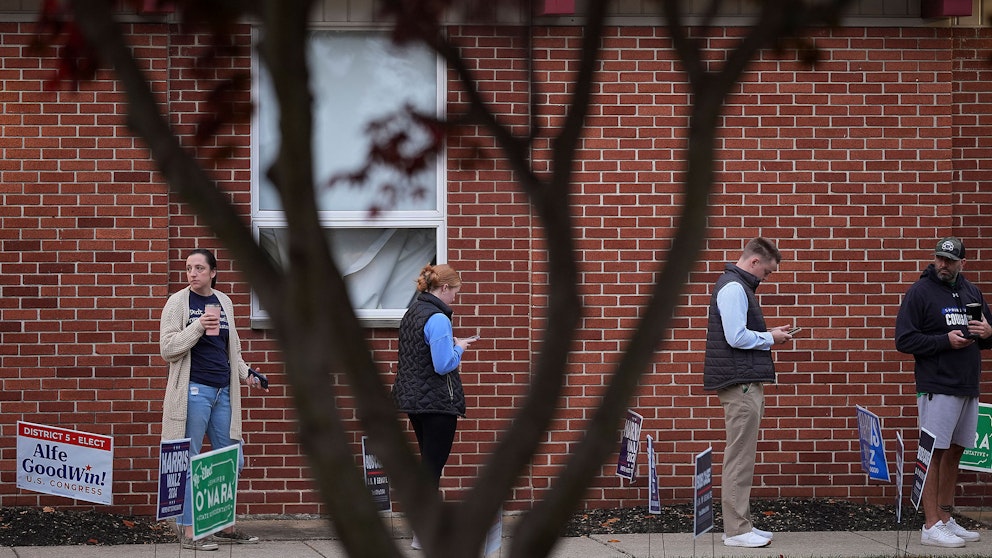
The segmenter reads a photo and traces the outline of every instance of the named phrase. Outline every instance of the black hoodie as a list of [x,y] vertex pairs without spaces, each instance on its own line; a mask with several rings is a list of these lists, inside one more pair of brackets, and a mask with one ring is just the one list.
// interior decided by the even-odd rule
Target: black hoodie
[[980,350],[992,348],[992,339],[981,340],[961,349],[953,350],[947,335],[953,329],[961,330],[966,336],[968,319],[965,307],[970,302],[982,302],[985,319],[992,323],[992,316],[980,290],[959,274],[953,286],[939,279],[932,263],[921,275],[920,279],[909,288],[900,307],[895,326],[896,347],[898,351],[914,355],[916,388],[919,393],[926,393],[973,397],[979,396],[981,365]]

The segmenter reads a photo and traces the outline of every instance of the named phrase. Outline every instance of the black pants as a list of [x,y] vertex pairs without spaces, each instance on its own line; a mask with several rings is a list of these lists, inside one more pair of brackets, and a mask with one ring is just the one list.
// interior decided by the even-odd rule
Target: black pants
[[422,462],[438,486],[442,473],[451,451],[457,424],[457,415],[429,413],[408,415],[415,432],[422,458]]

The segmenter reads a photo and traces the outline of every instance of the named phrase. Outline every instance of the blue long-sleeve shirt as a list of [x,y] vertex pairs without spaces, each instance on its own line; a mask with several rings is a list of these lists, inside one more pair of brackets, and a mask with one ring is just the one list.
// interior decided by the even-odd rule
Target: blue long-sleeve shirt
[[759,332],[750,330],[746,328],[748,300],[742,284],[735,282],[729,282],[717,293],[717,305],[719,309],[723,329],[726,340],[732,347],[743,350],[769,350],[775,342],[770,332]]
[[435,371],[440,375],[444,375],[454,370],[459,366],[461,357],[464,352],[462,348],[454,343],[454,338],[450,320],[444,314],[436,313],[429,318],[424,327],[425,339],[431,350],[431,355]]

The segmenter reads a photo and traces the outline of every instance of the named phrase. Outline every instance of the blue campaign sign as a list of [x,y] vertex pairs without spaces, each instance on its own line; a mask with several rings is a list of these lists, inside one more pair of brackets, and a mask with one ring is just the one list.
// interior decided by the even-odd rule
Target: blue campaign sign
[[695,467],[694,486],[695,490],[694,507],[694,537],[697,537],[713,529],[714,525],[713,492],[712,471],[712,446],[695,457]]
[[158,503],[156,519],[160,521],[168,518],[182,516],[185,500],[186,485],[188,481],[190,458],[190,438],[162,441],[160,445],[160,457]]
[[881,480],[887,482],[891,480],[886,460],[879,416],[858,405],[857,412],[859,432],[859,438],[862,461],[862,467],[868,474],[870,479]]
[[621,444],[618,459],[616,475],[626,478],[629,481],[633,481],[636,469],[636,461],[639,450],[639,438],[643,421],[643,416],[631,410],[628,410],[621,439]]

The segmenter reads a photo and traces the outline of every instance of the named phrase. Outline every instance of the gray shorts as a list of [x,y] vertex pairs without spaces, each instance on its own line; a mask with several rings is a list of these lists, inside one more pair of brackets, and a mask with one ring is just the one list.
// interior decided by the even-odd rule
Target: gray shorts
[[966,448],[971,448],[975,447],[978,417],[978,398],[937,394],[925,394],[917,397],[920,427],[930,431],[936,438],[934,449],[948,449],[953,444]]

